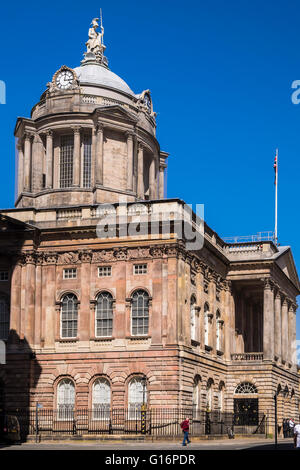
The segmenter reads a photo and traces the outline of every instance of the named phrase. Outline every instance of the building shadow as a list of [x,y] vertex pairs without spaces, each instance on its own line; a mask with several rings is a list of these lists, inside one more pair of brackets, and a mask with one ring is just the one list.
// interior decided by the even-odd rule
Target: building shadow
[[[34,397],[35,393],[35,389],[41,373],[41,367],[37,361],[35,353],[31,348],[25,337],[21,339],[15,330],[10,330],[9,337],[7,343],[6,360],[6,364],[0,366],[1,377],[0,386],[2,425],[9,422],[13,428],[14,418],[6,418],[9,417],[16,417],[19,425],[19,440],[22,442],[26,441],[29,434],[33,434],[35,429],[35,402]],[[7,440],[7,434],[2,432],[2,440],[4,439],[5,443],[14,442],[12,432]]]

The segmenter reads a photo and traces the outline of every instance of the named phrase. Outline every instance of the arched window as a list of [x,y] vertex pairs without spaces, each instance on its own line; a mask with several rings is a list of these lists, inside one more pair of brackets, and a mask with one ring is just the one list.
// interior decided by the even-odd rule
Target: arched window
[[200,411],[201,407],[201,379],[199,375],[198,375],[194,378],[193,389],[193,404],[192,402],[193,410],[193,417],[196,418],[199,411]]
[[106,379],[100,378],[93,383],[92,394],[92,399],[93,419],[105,419],[109,418],[110,414],[111,393],[110,384]]
[[216,315],[216,350],[219,351],[223,351],[223,322],[221,318],[221,314],[219,310],[217,310]]
[[98,296],[96,306],[96,337],[108,337],[112,336],[113,326],[113,298],[111,294],[107,292],[101,292]]
[[253,384],[249,382],[242,382],[237,386],[235,390],[235,394],[255,394],[257,393],[257,389],[254,384]]
[[218,410],[221,412],[223,412],[224,406],[224,393],[225,385],[223,381],[221,381],[219,385],[218,394]]
[[147,391],[146,378],[136,377],[129,382],[128,389],[128,401],[129,419],[135,419],[140,416],[141,409],[142,405],[147,403]]
[[204,340],[205,346],[208,346],[209,344],[209,306],[206,302],[205,304],[204,309]]
[[131,335],[148,335],[149,329],[149,297],[147,292],[143,290],[138,290],[133,293],[132,298],[131,323]]
[[191,340],[196,340],[197,338],[197,332],[196,313],[196,300],[194,296],[191,297],[190,308],[190,318],[191,336]]
[[213,383],[214,383],[212,379],[209,379],[207,382],[206,395],[206,410],[208,411],[212,411],[213,406],[213,402],[212,398],[213,398],[212,394],[213,390]]
[[75,403],[75,387],[73,382],[69,379],[64,379],[59,382],[57,389],[57,401],[58,415],[58,419],[63,420],[68,420],[73,418]]
[[8,303],[6,298],[2,296],[0,298],[0,340],[7,340],[9,335],[10,321],[10,315]]
[[62,299],[61,306],[61,338],[77,338],[78,314],[77,303],[78,303],[76,295],[70,293],[65,295]]

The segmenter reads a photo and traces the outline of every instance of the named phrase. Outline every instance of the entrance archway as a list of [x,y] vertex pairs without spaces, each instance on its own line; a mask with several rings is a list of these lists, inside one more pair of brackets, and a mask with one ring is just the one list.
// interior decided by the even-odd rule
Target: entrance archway
[[234,403],[234,421],[235,425],[243,426],[248,425],[253,426],[253,425],[257,426],[259,417],[258,413],[259,409],[258,396],[257,397],[258,391],[254,384],[247,382],[242,382],[237,386],[235,390]]

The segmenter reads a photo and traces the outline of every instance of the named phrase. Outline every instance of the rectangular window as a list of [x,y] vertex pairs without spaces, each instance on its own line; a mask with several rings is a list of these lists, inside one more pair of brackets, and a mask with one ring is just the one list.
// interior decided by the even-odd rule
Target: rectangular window
[[77,277],[77,269],[75,268],[68,268],[63,270],[63,279],[76,279]]
[[135,265],[134,266],[134,274],[137,275],[143,274],[147,274],[147,264],[137,264]]
[[0,281],[8,281],[8,271],[4,270],[1,270],[0,273]]
[[98,277],[107,277],[111,276],[112,272],[112,267],[110,266],[100,266],[102,267],[98,267]]
[[71,187],[73,182],[73,161],[74,143],[74,139],[73,135],[67,135],[61,136],[60,151],[60,188],[64,188]]
[[83,152],[84,150],[83,159],[83,187],[88,188],[92,187],[91,186],[91,152],[92,140],[90,135],[84,135],[83,142]]

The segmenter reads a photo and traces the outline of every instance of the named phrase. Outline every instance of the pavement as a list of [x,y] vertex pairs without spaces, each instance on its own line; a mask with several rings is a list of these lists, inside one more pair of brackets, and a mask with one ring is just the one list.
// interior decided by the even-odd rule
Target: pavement
[[182,446],[181,441],[156,441],[152,442],[120,441],[114,441],[110,442],[104,441],[81,441],[73,442],[65,440],[63,441],[52,441],[37,443],[32,442],[17,444],[0,444],[0,450],[15,451],[106,451],[131,452],[149,451],[154,452],[159,451],[186,452],[200,451],[237,450],[262,450],[267,451],[274,450],[280,450],[289,451],[293,450],[293,442],[292,438],[282,439],[278,439],[277,449],[275,447],[274,440],[270,439],[253,439],[242,438],[242,439],[202,441],[194,441],[186,447]]

